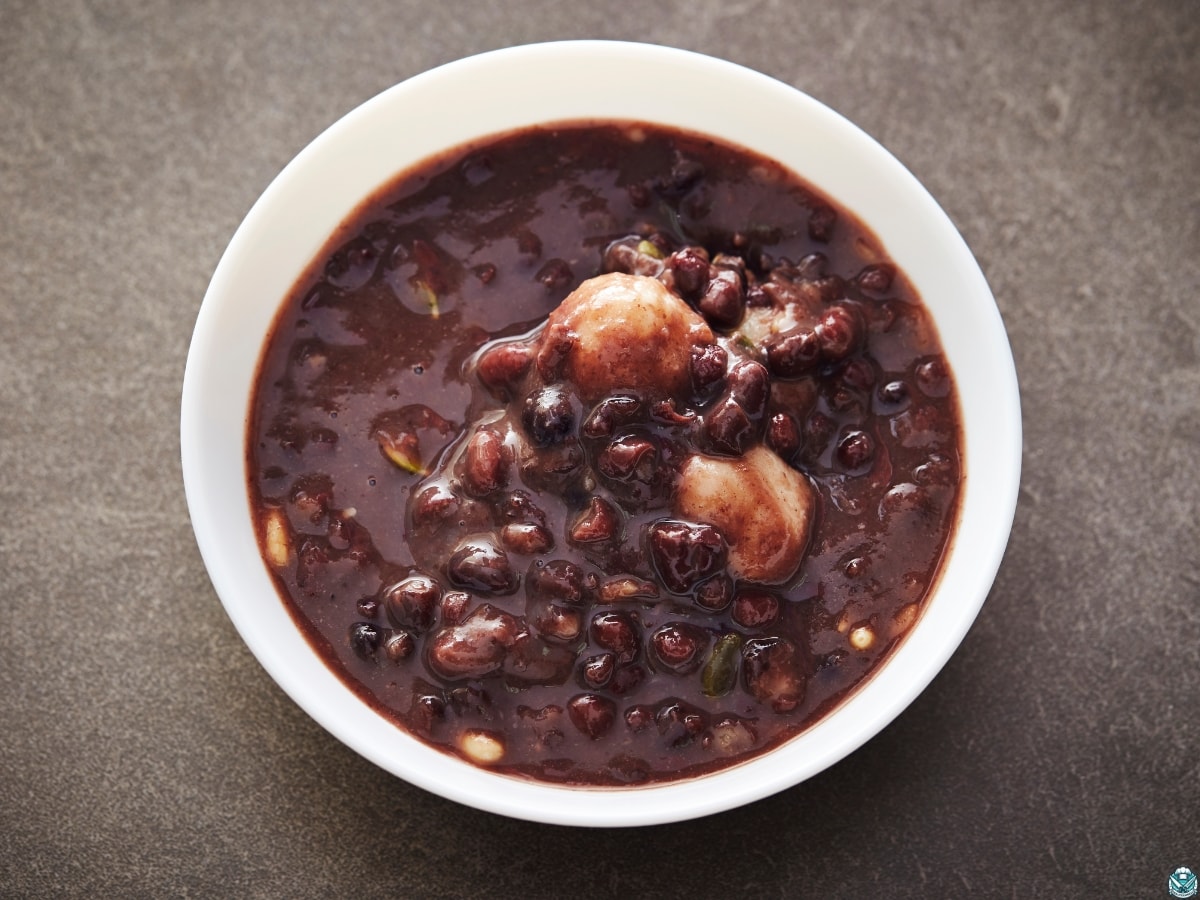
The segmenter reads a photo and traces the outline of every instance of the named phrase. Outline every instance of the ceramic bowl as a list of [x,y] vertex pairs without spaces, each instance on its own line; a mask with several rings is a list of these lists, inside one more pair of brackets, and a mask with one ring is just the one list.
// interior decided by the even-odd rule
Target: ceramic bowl
[[[361,105],[321,134],[284,169],[249,211],[217,267],[196,322],[184,380],[181,426],[183,472],[190,514],[203,559],[226,612],[263,667],[294,700],[333,735],[385,770],[434,793],[483,810],[548,823],[590,826],[642,825],[682,820],[733,808],[793,786],[839,761],[885,727],[927,686],[953,653],[981,609],[1001,560],[1014,515],[1021,458],[1021,420],[1016,378],[1005,329],[984,277],[960,234],[932,197],[891,154],[845,118],[795,88],[729,62],[659,46],[611,42],[565,42],[511,48],[461,60],[411,78]],[[876,235],[919,292],[935,321],[959,388],[965,438],[965,477],[958,527],[935,589],[915,627],[882,667],[827,718],[773,751],[712,775],[661,785],[625,789],[562,787],[500,775],[432,749],[379,716],[336,677],[307,643],[282,603],[258,550],[246,486],[246,422],[256,366],[278,306],[337,225],[363,200],[405,168],[473,139],[538,123],[604,119],[649,121],[714,136],[775,158],[857,215]],[[721,98],[720,116],[712,115],[713,97]]]

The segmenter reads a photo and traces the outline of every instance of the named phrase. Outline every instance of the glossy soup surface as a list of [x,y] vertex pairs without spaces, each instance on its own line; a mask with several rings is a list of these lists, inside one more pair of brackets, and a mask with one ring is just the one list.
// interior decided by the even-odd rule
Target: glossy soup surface
[[822,717],[880,664],[918,617],[953,531],[960,481],[960,425],[952,377],[920,300],[861,223],[795,176],[743,150],[655,127],[607,123],[521,131],[441,157],[396,178],[344,223],[283,304],[264,352],[248,435],[249,488],[265,559],[292,614],[329,666],[377,710],[420,739],[483,766],[548,781],[607,785],[667,781],[716,769],[761,753]]

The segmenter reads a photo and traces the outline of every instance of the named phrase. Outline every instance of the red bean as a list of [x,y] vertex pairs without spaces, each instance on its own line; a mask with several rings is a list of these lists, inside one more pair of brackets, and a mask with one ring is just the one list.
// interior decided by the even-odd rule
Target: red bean
[[864,268],[856,277],[856,281],[861,290],[876,294],[884,294],[891,288],[895,275],[895,266],[890,264],[874,264]]
[[516,590],[519,580],[505,552],[486,539],[471,539],[460,546],[451,556],[447,564],[447,575],[453,584],[458,587],[484,594],[509,594]]
[[627,711],[624,718],[627,726],[632,733],[639,733],[643,731],[653,723],[654,719],[654,711],[650,706],[643,704],[630,707]]
[[586,437],[597,438],[610,436],[618,425],[632,421],[640,410],[642,405],[640,400],[635,397],[615,396],[606,399],[597,405],[584,423],[581,430]]
[[830,361],[840,361],[856,350],[861,343],[864,335],[864,327],[861,315],[849,306],[842,304],[826,309],[815,329],[819,343],[822,357]]
[[468,492],[477,497],[483,497],[503,487],[508,481],[509,454],[501,436],[491,429],[484,428],[475,432],[469,440],[463,456],[463,482]]
[[570,540],[577,544],[590,544],[610,541],[617,536],[621,525],[620,515],[610,503],[602,498],[593,496],[590,501],[588,510],[583,513],[571,527]]
[[697,304],[697,309],[713,327],[727,329],[736,326],[743,316],[745,305],[744,289],[740,278],[736,272],[726,269],[716,271],[709,281]]
[[848,473],[857,473],[865,470],[873,460],[875,452],[875,441],[867,432],[859,430],[850,430],[838,442],[836,453],[838,463]]
[[567,704],[568,715],[573,725],[582,733],[592,740],[600,738],[611,729],[616,716],[616,708],[613,700],[591,693],[574,696]]
[[682,411],[678,410],[673,399],[666,399],[655,402],[652,407],[651,414],[654,419],[672,426],[685,426],[695,421],[697,417],[694,411],[686,409]]
[[443,694],[423,680],[417,679],[414,683],[412,696],[406,719],[410,727],[418,734],[430,735],[436,725],[444,720],[446,703]]
[[927,358],[918,364],[915,369],[915,377],[919,390],[928,397],[940,398],[948,395],[950,390],[950,378],[949,371],[943,359],[935,356]]
[[750,417],[742,407],[731,398],[726,398],[703,416],[705,432],[715,452],[736,456],[740,456],[755,438],[756,429]]
[[575,605],[581,604],[585,598],[585,573],[577,564],[564,560],[552,560],[542,565],[535,564],[530,567],[527,577],[526,590],[529,599],[541,599],[558,600]]
[[582,614],[578,609],[570,608],[544,601],[540,601],[530,606],[527,614],[530,622],[542,636],[554,641],[570,642],[578,638],[582,630]]
[[534,503],[529,494],[522,490],[516,490],[506,495],[500,505],[500,512],[505,521],[515,523],[532,523],[546,525],[546,517],[544,511]]
[[567,391],[562,386],[554,385],[539,390],[530,395],[525,401],[523,415],[523,423],[535,446],[546,447],[563,441],[573,430],[575,423],[575,415]]
[[444,482],[437,482],[421,490],[412,502],[412,518],[415,527],[434,526],[457,515],[460,505],[460,500]]
[[890,413],[905,405],[910,396],[908,387],[904,381],[894,380],[886,383],[879,388],[877,395],[881,403],[887,406]]
[[414,575],[404,579],[386,590],[383,598],[384,606],[389,620],[397,627],[413,629],[418,634],[428,630],[433,624],[441,591],[439,585],[432,579],[423,575]]
[[508,648],[515,642],[519,632],[516,620],[510,615],[487,603],[478,608],[461,624],[444,628],[434,634],[429,644],[428,654],[430,668],[438,675],[447,680],[482,677],[500,669]]
[[608,685],[612,679],[616,668],[616,656],[609,651],[586,658],[581,667],[580,676],[584,686],[593,689],[601,689]]
[[380,629],[375,624],[368,622],[360,622],[353,625],[350,630],[350,644],[356,655],[365,660],[374,658],[381,641]]
[[958,467],[954,459],[943,453],[934,452],[930,454],[929,458],[913,469],[913,480],[921,485],[950,485],[957,481]]
[[441,602],[441,619],[443,624],[448,625],[460,624],[465,618],[471,599],[470,595],[462,591],[447,591],[443,596]]
[[415,649],[415,640],[410,632],[403,630],[398,630],[389,635],[384,644],[386,654],[391,661],[398,662],[409,657]]
[[704,660],[703,651],[708,643],[708,634],[698,627],[685,622],[673,622],[659,628],[651,636],[649,645],[652,658],[657,668],[677,674],[688,674],[697,670]]
[[696,605],[709,612],[720,612],[730,605],[734,592],[732,580],[726,575],[718,574],[697,586],[694,592],[694,597]]
[[676,521],[659,521],[648,528],[648,543],[652,561],[665,586],[674,593],[683,594],[691,590],[696,584],[725,567],[728,549],[724,538],[716,528],[710,525]]
[[554,545],[553,536],[547,528],[537,523],[508,523],[501,528],[500,539],[504,548],[512,552],[525,555],[539,555],[550,551]]
[[774,594],[760,589],[747,588],[739,591],[733,601],[731,617],[735,623],[744,628],[755,629],[769,626],[777,620],[780,612],[780,601]]
[[836,427],[836,423],[826,415],[818,411],[813,413],[804,421],[804,443],[805,455],[814,459],[822,454],[834,435]]
[[801,328],[787,333],[767,345],[767,361],[771,372],[778,377],[788,378],[801,376],[811,371],[817,366],[821,353],[821,345],[816,331],[808,328]]
[[597,457],[597,468],[607,477],[620,481],[648,481],[652,478],[657,462],[657,449],[651,441],[639,436],[628,435],[617,439],[607,446]]
[[816,207],[811,211],[808,223],[808,233],[811,239],[823,243],[828,243],[832,238],[837,219],[837,214],[835,210],[828,206],[821,205]]
[[730,397],[742,407],[750,417],[760,416],[764,410],[770,394],[770,378],[766,367],[757,361],[749,360],[741,360],[730,369],[728,377],[728,388]]
[[523,343],[508,342],[494,345],[482,353],[478,358],[476,369],[477,376],[487,389],[501,399],[509,399],[514,391],[531,367],[533,356],[531,348]]
[[693,345],[690,358],[690,370],[693,389],[698,396],[705,396],[717,388],[725,377],[728,359],[727,351],[718,344]]
[[622,612],[607,612],[597,614],[592,620],[590,627],[591,642],[596,646],[614,653],[620,663],[629,663],[637,657],[640,645],[640,629],[629,614]]
[[819,252],[805,255],[796,266],[796,277],[805,281],[816,281],[824,277],[827,271],[828,260],[825,254]]
[[790,461],[798,451],[801,443],[799,428],[793,416],[785,412],[780,412],[771,417],[767,430],[767,441],[772,450],[785,461]]
[[841,381],[850,388],[861,391],[867,391],[875,384],[877,376],[874,366],[866,359],[860,357],[849,360],[844,366],[841,372]]
[[707,252],[701,247],[688,246],[674,253],[667,259],[667,266],[673,274],[675,288],[685,300],[694,300],[704,288],[708,278],[709,260]]

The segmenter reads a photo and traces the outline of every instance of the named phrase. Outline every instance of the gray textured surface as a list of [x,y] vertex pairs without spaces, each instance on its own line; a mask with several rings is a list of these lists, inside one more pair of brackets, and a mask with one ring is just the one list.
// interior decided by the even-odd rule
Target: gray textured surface
[[[1200,7],[1194,2],[782,2],[618,4],[525,0],[476,7],[460,2],[108,2],[8,0],[0,11],[0,632],[0,896],[946,896],[1161,897],[1176,865],[1200,866]],[[806,784],[737,812],[647,831],[575,831],[504,820],[441,801],[380,772],[329,737],[283,696],[242,645],[212,592],[191,536],[179,475],[178,398],[191,325],[219,253],[253,200],[291,156],[335,118],[388,85],[441,62],[498,46],[565,37],[635,38],[700,50],[752,66],[814,94],[878,137],[927,184],[975,248],[1008,324],[1023,388],[1026,428],[1025,481],[1009,553],[982,617],[944,673],[898,721],[852,757]]]

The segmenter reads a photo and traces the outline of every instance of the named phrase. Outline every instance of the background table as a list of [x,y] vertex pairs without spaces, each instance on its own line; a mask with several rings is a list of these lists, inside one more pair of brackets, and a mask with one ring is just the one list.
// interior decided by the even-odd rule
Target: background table
[[[1166,878],[1179,865],[1200,869],[1200,9],[1194,0],[833,2],[436,2],[6,1],[0,16],[0,896],[522,896],[1167,897]],[[690,823],[636,830],[582,831],[506,820],[440,800],[380,771],[329,737],[282,694],[242,645],[210,586],[190,532],[178,460],[178,401],[191,326],[220,253],[254,199],[292,155],[341,114],[389,85],[442,62],[503,45],[572,37],[637,39],[703,51],[754,67],[817,96],[881,140],[931,189],[975,249],[1008,325],[1024,392],[1024,485],[1008,554],[981,618],[947,668],[895,724],[841,764],[800,786],[742,809]]]

